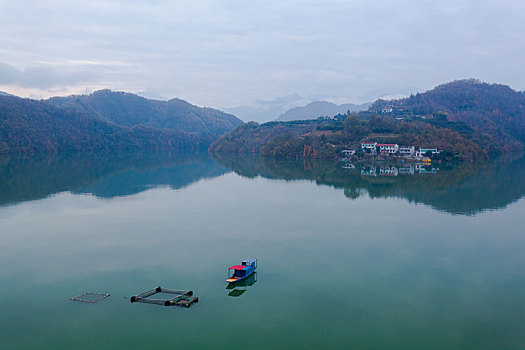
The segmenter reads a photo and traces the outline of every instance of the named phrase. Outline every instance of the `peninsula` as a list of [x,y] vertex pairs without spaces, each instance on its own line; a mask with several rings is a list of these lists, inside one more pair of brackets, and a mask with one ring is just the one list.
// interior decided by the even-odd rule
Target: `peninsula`
[[315,120],[300,120],[259,124],[252,122],[241,125],[212,144],[209,152],[220,154],[226,153],[255,154],[272,157],[299,158],[338,158],[349,153],[360,155],[375,153],[385,155],[397,154],[401,146],[405,152],[413,152],[414,157],[419,150],[420,156],[438,157],[442,159],[483,160],[503,153],[523,150],[525,143],[525,94],[504,85],[483,83],[477,79],[455,81],[438,86],[432,90],[397,100],[377,100],[367,111],[329,116],[321,116]]

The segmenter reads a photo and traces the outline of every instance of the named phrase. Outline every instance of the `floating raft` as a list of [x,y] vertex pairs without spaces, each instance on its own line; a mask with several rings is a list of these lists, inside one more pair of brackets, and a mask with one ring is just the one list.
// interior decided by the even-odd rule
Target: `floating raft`
[[[193,291],[178,290],[163,288],[159,286],[155,288],[131,297],[130,300],[131,303],[138,302],[155,304],[169,306],[177,305],[178,306],[184,306],[189,308],[191,304],[198,302],[198,297],[193,297]],[[161,299],[149,298],[159,293],[175,294],[175,297],[168,299]]]
[[110,294],[99,293],[93,292],[86,292],[82,294],[72,298],[69,300],[80,302],[95,303],[110,296]]

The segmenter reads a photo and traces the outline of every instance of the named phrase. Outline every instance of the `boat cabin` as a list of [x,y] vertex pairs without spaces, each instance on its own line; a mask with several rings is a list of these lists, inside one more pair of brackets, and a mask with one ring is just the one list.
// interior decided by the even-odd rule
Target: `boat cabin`
[[241,265],[244,266],[253,267],[255,270],[257,266],[257,259],[251,258],[252,259],[247,259],[241,262]]

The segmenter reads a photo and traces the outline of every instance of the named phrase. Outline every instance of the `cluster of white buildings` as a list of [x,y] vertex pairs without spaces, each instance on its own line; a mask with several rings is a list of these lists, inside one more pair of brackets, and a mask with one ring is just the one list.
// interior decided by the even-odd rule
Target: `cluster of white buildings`
[[396,155],[410,157],[408,156],[423,157],[430,151],[432,155],[439,154],[438,148],[420,148],[416,151],[415,146],[401,146],[397,144],[382,144],[375,142],[369,142],[367,143],[362,143],[361,148],[364,152],[372,154],[376,154],[377,153],[387,155]]

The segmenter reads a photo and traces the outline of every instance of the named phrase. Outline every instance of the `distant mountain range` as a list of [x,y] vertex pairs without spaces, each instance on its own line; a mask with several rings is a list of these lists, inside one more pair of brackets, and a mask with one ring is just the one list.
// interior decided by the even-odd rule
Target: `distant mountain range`
[[281,121],[306,120],[315,119],[322,116],[332,117],[338,114],[346,114],[348,111],[355,112],[363,111],[368,109],[372,103],[367,103],[359,105],[348,103],[350,104],[344,104],[338,105],[325,101],[315,101],[303,107],[295,107],[280,115],[276,120]]
[[242,124],[241,120],[232,115],[209,108],[200,108],[178,99],[167,101],[150,100],[131,94],[102,90],[89,95],[63,97],[40,101],[4,95],[0,96],[0,153],[29,153],[95,151],[156,150],[204,149],[219,136]]
[[226,108],[225,111],[232,113],[245,121],[266,122],[276,120],[281,121],[300,120],[315,119],[321,116],[333,116],[341,113],[345,113],[349,110],[353,112],[367,110],[372,103],[367,103],[359,105],[349,103],[340,105],[324,101],[313,101],[310,99],[306,99],[297,94],[292,94],[268,101],[258,100],[253,103],[243,106],[231,108]]
[[303,98],[297,94],[292,94],[280,97],[273,100],[257,100],[254,102],[241,106],[230,108],[224,108],[226,112],[234,114],[246,122],[250,121],[265,122],[273,120],[290,109],[296,107],[303,106],[311,101]]

